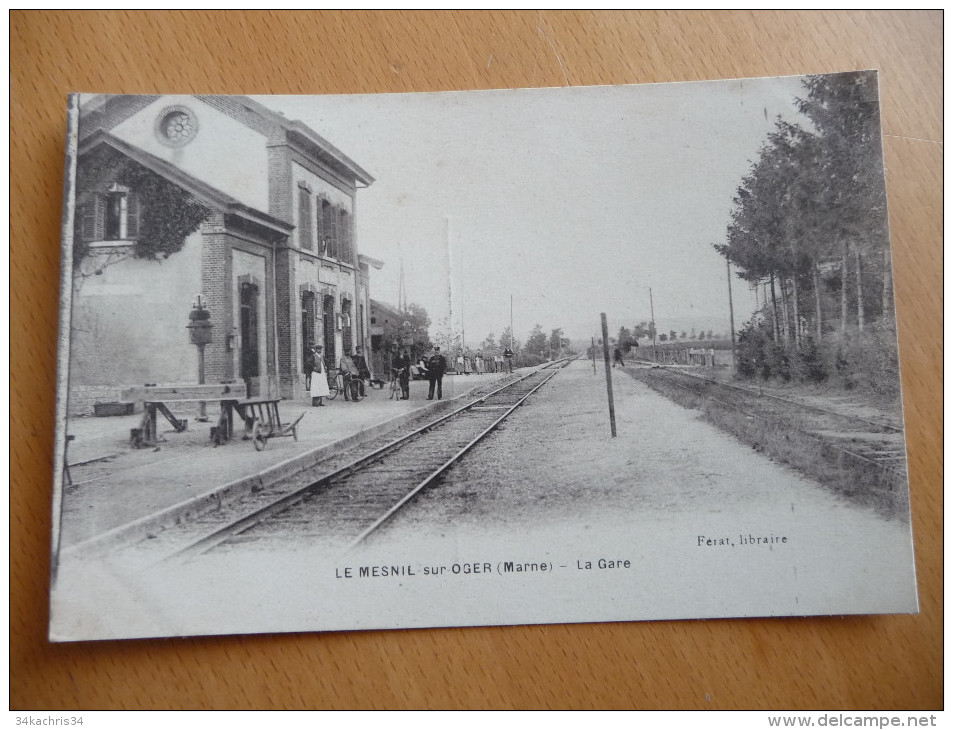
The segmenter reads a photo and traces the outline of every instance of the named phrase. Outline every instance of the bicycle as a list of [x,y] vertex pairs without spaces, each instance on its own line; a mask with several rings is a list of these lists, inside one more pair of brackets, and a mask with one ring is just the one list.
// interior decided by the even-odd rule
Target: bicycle
[[338,369],[337,377],[339,390],[344,393],[345,400],[359,402],[363,396],[361,392],[363,383],[359,377]]
[[403,368],[391,368],[392,378],[390,388],[390,399],[402,399],[403,393],[400,383],[400,377],[404,370]]
[[334,400],[339,392],[343,391],[343,379],[339,370],[332,368],[328,368],[327,375],[329,394],[327,397],[330,400]]
[[329,391],[328,400],[334,400],[339,393],[343,393],[346,400],[356,402],[360,401],[362,397],[361,392],[361,379],[348,373],[336,368],[329,368],[327,373]]

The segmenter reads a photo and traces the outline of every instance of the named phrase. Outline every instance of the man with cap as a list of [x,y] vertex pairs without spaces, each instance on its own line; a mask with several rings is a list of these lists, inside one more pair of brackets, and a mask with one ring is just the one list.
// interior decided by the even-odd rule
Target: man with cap
[[428,400],[433,400],[435,388],[438,400],[442,398],[442,379],[447,367],[447,363],[446,359],[440,352],[440,346],[434,346],[432,354],[427,363],[427,376],[429,383],[429,389]]
[[366,395],[365,388],[365,381],[371,379],[371,374],[365,358],[363,354],[363,347],[357,346],[354,354],[351,358],[358,372],[360,394],[362,398]]

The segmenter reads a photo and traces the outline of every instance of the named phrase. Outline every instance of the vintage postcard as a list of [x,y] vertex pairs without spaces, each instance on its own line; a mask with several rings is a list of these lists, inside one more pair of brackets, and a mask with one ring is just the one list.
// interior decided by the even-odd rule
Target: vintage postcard
[[50,624],[52,641],[216,634],[917,611],[877,73],[868,71],[829,75],[629,86],[350,96],[76,95],[69,98]]

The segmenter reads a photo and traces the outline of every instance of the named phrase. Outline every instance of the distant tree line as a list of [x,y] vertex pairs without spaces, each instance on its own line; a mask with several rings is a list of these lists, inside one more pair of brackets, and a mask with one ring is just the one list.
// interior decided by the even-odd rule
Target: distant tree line
[[490,333],[481,343],[479,350],[484,357],[501,355],[507,347],[514,353],[513,367],[526,367],[540,364],[550,359],[556,359],[575,353],[570,341],[564,334],[562,328],[553,328],[548,336],[540,324],[536,324],[524,344],[514,337],[510,327],[505,327],[497,343],[494,333]]
[[863,381],[880,391],[896,389],[897,374],[891,272],[876,73],[865,72],[805,77],[803,98],[795,99],[802,123],[792,123],[779,118],[735,194],[725,243],[713,246],[757,292],[759,313],[739,331],[737,369],[742,376],[820,381],[839,374],[848,388]]

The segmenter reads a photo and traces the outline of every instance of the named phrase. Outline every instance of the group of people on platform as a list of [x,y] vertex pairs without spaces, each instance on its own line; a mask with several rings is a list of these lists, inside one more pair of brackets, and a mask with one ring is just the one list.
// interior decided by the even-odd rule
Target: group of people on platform
[[412,373],[427,378],[429,384],[428,400],[433,400],[435,392],[438,400],[442,399],[442,383],[443,377],[447,370],[447,361],[445,356],[441,354],[439,346],[435,346],[430,357],[426,359],[420,358],[415,364],[411,359],[407,349],[403,348],[399,349],[392,362],[392,373],[398,380],[401,391],[401,400],[409,400],[409,386]]
[[[305,361],[305,385],[309,392],[313,407],[324,406],[323,399],[330,396],[330,391],[327,374],[327,367],[324,360],[322,345],[312,343],[306,352]],[[366,393],[364,382],[371,379],[371,373],[364,356],[362,347],[357,347],[353,355],[343,355],[338,365],[339,369],[344,374],[345,395],[346,399],[351,382],[357,383],[357,395],[363,397]]]
[[[442,354],[439,346],[434,346],[429,357],[421,357],[414,363],[406,347],[399,348],[391,360],[391,375],[398,380],[401,393],[400,400],[409,400],[410,379],[414,376],[426,378],[429,382],[428,399],[442,399],[442,379],[449,368],[446,356]],[[304,365],[305,375],[305,385],[309,392],[313,407],[324,406],[323,399],[330,396],[328,377],[328,365],[324,362],[323,345],[312,343],[306,352]],[[352,383],[357,383],[356,397],[366,396],[366,382],[372,378],[362,347],[357,347],[353,355],[343,355],[338,364],[338,369],[343,375],[346,399]],[[485,358],[478,352],[476,356],[461,355],[456,358],[456,372],[468,375],[472,372],[481,373],[512,372],[513,352],[507,348],[502,355]]]
[[468,352],[458,355],[455,360],[455,371],[467,375],[474,373],[478,374],[491,373],[512,372],[512,351],[507,348],[502,354],[488,356],[484,357],[481,351],[474,354]]

